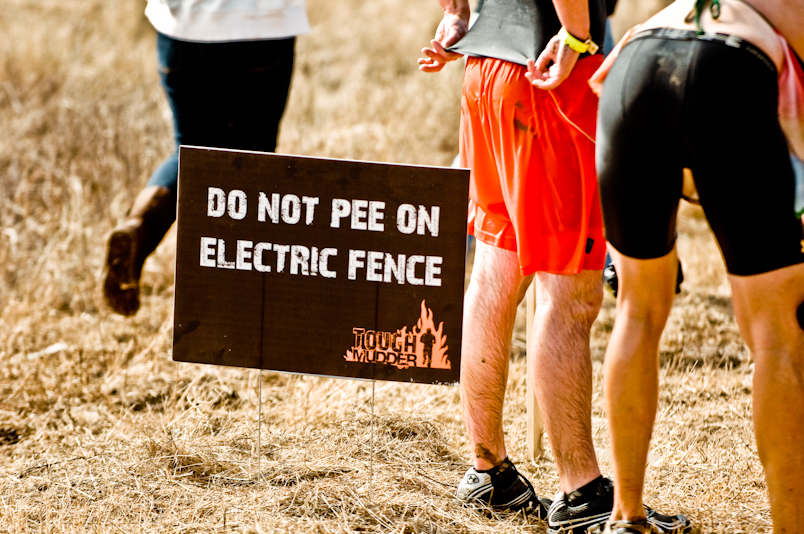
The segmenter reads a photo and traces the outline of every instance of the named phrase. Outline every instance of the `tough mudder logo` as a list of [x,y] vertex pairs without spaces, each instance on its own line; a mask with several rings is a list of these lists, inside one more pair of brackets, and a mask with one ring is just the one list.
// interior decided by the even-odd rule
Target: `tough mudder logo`
[[421,301],[421,315],[415,327],[409,330],[407,326],[395,332],[381,332],[357,327],[353,328],[354,344],[344,357],[347,361],[357,363],[391,365],[401,369],[413,367],[445,369],[451,369],[446,342],[446,337],[443,333],[443,321],[436,328],[433,318],[433,312]]

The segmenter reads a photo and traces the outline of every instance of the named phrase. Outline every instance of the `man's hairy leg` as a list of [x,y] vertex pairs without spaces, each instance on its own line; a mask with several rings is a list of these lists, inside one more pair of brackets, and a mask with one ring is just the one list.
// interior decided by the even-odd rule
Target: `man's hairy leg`
[[590,348],[589,344],[591,327],[600,309],[603,296],[601,271],[583,271],[579,274],[566,276],[546,273],[537,273],[536,309],[533,326],[534,358],[529,371],[534,379],[537,400],[544,416],[545,424],[559,473],[561,490],[567,494],[600,476],[591,435],[591,394],[592,386]]
[[463,412],[473,457],[473,466],[479,470],[487,470],[497,465],[507,457],[503,435],[502,414],[509,365],[509,352],[517,305],[531,279],[521,277],[516,253],[491,246],[477,241],[471,281],[465,296],[461,372],[461,396]]
[[804,487],[801,482],[801,474],[804,470],[804,332],[796,313],[804,298],[804,263],[753,276],[730,276],[735,314],[741,333],[751,350],[755,361],[754,384],[754,421],[759,455],[764,467],[769,492],[774,533],[804,533]]

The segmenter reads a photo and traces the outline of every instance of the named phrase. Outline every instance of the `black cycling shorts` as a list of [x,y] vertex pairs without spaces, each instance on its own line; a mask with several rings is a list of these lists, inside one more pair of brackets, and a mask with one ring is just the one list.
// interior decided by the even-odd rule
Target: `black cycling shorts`
[[694,31],[659,29],[638,33],[623,48],[605,82],[599,109],[596,158],[606,238],[617,250],[628,257],[647,259],[662,257],[672,250],[676,237],[676,219],[685,166],[692,169],[703,209],[717,239],[731,275],[753,275],[804,262],[804,231],[794,212],[795,179],[785,138],[777,118],[778,85],[776,68],[764,52],[747,42],[728,36],[698,36]]

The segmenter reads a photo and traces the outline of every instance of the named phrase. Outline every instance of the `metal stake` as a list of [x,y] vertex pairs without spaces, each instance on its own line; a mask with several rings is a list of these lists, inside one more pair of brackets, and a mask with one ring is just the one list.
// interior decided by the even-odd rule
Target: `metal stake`
[[260,369],[258,376],[258,423],[257,450],[257,469],[258,477],[262,478],[261,477],[261,412],[261,403],[262,399],[261,392],[261,381],[262,369]]
[[374,412],[375,400],[375,380],[372,378],[372,390],[371,413],[371,419],[370,424],[371,428],[370,447],[370,470],[369,493],[369,501],[371,501],[371,497],[373,493],[373,468],[374,446],[374,438],[375,416]]

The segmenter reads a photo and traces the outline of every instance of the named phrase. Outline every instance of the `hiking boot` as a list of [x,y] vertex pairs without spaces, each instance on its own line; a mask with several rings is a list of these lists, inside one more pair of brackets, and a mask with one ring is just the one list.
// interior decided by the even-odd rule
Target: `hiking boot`
[[[609,518],[613,507],[614,491],[612,482],[608,479],[601,476],[584,486],[568,494],[560,492],[556,495],[548,512],[548,534],[584,534],[603,530],[604,524]],[[682,515],[668,516],[657,512],[645,505],[647,520],[653,530],[653,534],[689,534],[692,530],[692,526],[688,519]]]
[[530,482],[521,474],[517,470],[512,462],[507,457],[498,467],[485,471],[479,471],[472,467],[465,474],[457,489],[456,497],[465,504],[478,505],[498,511],[516,511],[523,510],[527,513],[534,514],[540,519],[545,519],[551,501],[537,496]]
[[176,197],[169,189],[161,186],[149,186],[142,190],[135,199],[127,218],[123,223],[113,230],[109,238],[107,258],[107,271],[103,286],[105,300],[115,313],[132,317],[138,310],[140,305],[139,294],[139,283],[143,264],[148,255],[153,252],[175,219],[176,207]]

